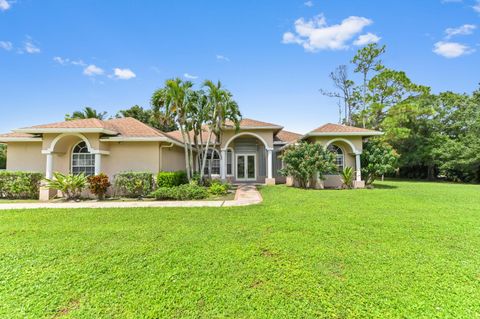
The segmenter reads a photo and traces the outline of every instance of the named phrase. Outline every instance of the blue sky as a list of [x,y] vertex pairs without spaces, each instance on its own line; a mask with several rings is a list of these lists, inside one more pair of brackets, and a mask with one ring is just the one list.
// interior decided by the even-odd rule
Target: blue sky
[[404,70],[414,82],[431,86],[434,92],[446,90],[471,93],[480,83],[480,2],[475,0],[345,1],[338,0],[284,1],[273,0],[263,1],[128,1],[0,0],[0,132],[7,132],[15,128],[63,120],[64,115],[88,105],[113,116],[117,110],[137,104],[148,107],[151,93],[163,84],[165,79],[177,76],[194,78],[199,84],[204,79],[221,80],[234,94],[244,116],[280,124],[291,130],[303,133],[324,123],[338,121],[336,101],[322,96],[318,89],[332,89],[328,75],[337,65],[347,63],[361,44],[373,41],[388,45],[383,61],[388,67]]

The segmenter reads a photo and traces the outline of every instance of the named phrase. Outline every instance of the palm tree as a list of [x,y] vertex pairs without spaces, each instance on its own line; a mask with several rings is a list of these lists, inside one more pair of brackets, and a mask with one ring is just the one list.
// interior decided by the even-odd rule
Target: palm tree
[[202,164],[200,172],[200,176],[203,177],[204,169],[206,164],[207,156],[212,136],[214,134],[216,135],[217,141],[221,141],[222,129],[227,121],[233,122],[237,130],[239,129],[241,114],[237,103],[233,99],[233,95],[227,90],[223,89],[220,80],[216,84],[209,80],[204,81],[204,87],[206,87],[208,92],[207,99],[209,106],[209,114],[206,120],[209,129],[209,133],[202,159]]
[[98,112],[94,109],[90,107],[85,107],[83,110],[79,111],[75,111],[72,115],[68,114],[65,115],[65,120],[70,121],[68,120],[86,119],[91,118],[95,118],[100,120],[104,120],[106,118],[107,112]]
[[172,115],[175,119],[180,129],[184,143],[185,156],[187,177],[190,181],[192,174],[193,162],[192,158],[191,141],[190,135],[188,133],[188,124],[187,120],[189,116],[192,106],[192,101],[193,91],[192,89],[193,83],[189,81],[183,81],[178,78],[166,80],[164,87],[155,91],[151,99],[151,103],[156,109],[161,111],[168,116]]

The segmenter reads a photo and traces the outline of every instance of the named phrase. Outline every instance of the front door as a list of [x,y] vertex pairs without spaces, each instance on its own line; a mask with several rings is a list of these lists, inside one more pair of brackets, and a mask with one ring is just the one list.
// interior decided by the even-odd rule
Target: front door
[[256,180],[256,154],[237,154],[236,161],[236,179],[240,181]]

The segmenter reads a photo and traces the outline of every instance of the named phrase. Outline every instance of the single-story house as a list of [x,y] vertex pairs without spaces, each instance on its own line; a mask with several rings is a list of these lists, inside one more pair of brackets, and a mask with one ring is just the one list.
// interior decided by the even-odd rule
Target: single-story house
[[[75,120],[16,129],[7,134],[0,134],[0,143],[8,144],[7,159],[7,170],[18,171],[35,171],[44,173],[47,178],[51,178],[54,172],[96,174],[102,172],[113,178],[115,174],[125,171],[148,171],[155,173],[162,171],[173,171],[185,169],[184,143],[181,133],[177,131],[166,133],[151,127],[133,118],[120,118],[111,120],[88,119]],[[205,170],[207,175],[236,183],[249,182],[272,184],[286,182],[278,172],[282,165],[280,157],[283,148],[289,144],[303,140],[323,144],[336,153],[339,170],[348,165],[355,169],[357,186],[361,186],[360,157],[362,150],[362,142],[365,137],[383,134],[377,131],[336,124],[326,124],[303,135],[287,131],[280,125],[249,119],[243,119],[238,130],[231,124],[224,125],[220,141],[213,140],[215,149],[210,152]],[[341,185],[339,176],[332,175],[323,183],[327,188]]]

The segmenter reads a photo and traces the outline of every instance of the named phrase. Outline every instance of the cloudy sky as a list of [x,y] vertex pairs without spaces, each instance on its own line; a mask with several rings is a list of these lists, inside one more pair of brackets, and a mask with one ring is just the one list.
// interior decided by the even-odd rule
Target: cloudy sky
[[259,0],[229,1],[126,1],[0,0],[0,132],[7,132],[14,128],[63,120],[64,115],[87,105],[114,115],[117,110],[137,104],[148,107],[151,94],[165,79],[178,76],[201,83],[204,79],[221,80],[235,95],[244,116],[280,124],[291,130],[303,133],[326,122],[337,122],[336,101],[320,95],[319,89],[332,89],[327,75],[338,65],[347,63],[361,46],[373,42],[388,45],[384,63],[391,68],[404,70],[417,83],[431,86],[434,92],[445,90],[469,92],[475,89],[480,81],[480,0],[406,0],[402,1],[358,0],[263,1]]

